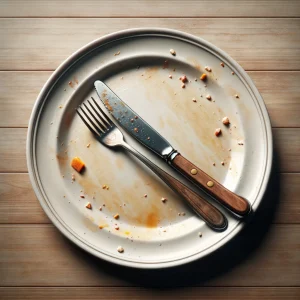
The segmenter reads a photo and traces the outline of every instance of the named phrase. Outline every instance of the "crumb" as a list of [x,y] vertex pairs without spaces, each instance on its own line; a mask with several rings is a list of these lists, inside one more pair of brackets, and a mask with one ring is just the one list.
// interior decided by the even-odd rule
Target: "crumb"
[[114,217],[114,219],[119,219],[120,215],[119,217],[119,214],[115,214]]
[[92,206],[90,202],[88,202],[85,207],[89,209],[92,209]]
[[185,216],[185,212],[182,212],[181,215],[184,216]]
[[222,119],[222,123],[225,125],[229,125],[230,123],[229,119],[227,116]]
[[207,79],[207,75],[204,73],[203,73],[200,78],[203,82],[204,81]]
[[174,56],[176,56],[176,53],[174,49],[170,49],[170,53]]
[[136,119],[138,119],[138,116],[133,117]]
[[213,167],[214,166],[217,164],[213,163]]
[[225,66],[223,62],[221,62],[220,64],[224,69],[224,65]]
[[181,216],[181,213],[178,213],[178,216]]
[[102,189],[106,189],[107,185],[103,185],[102,188]]
[[80,198],[85,198],[85,196],[84,195],[80,195]]
[[172,75],[169,75],[169,78],[172,79]]
[[223,165],[224,167],[225,164],[223,160],[221,163],[221,165]]
[[181,88],[185,88],[185,84],[182,84]]
[[60,109],[64,106],[61,105],[57,108],[61,108]]
[[119,247],[118,245],[117,250],[119,253],[123,253],[124,252],[124,248],[120,246]]
[[130,122],[133,123],[134,121],[134,119],[130,119]]
[[119,230],[119,226],[116,225],[114,228],[116,229],[114,230]]
[[236,73],[232,72],[230,73],[233,75]]
[[192,98],[192,101],[196,103],[198,101],[194,98]]
[[244,145],[244,143],[242,142],[238,142],[238,145]]
[[167,198],[162,197],[161,199],[162,203],[166,203],[167,202]]
[[238,96],[236,93],[235,98],[239,98],[239,94]]
[[199,234],[198,234],[200,238],[202,237],[202,233],[200,231]]
[[89,148],[90,147],[90,143],[88,143],[86,147]]
[[206,66],[205,69],[206,71],[211,72],[213,70],[208,66]]
[[144,194],[144,198],[147,198],[147,194]]
[[119,51],[115,53],[114,56],[116,56],[120,54],[122,52]]
[[72,181],[75,181],[75,175],[73,173],[71,179],[72,177]]
[[212,98],[210,97],[212,96],[208,94],[206,97],[207,100],[211,100]]
[[102,211],[102,207],[99,207],[99,210]]
[[150,137],[147,137],[147,140],[150,140]]
[[215,131],[215,136],[219,137],[217,136],[221,135],[222,132],[220,128],[217,128]]
[[228,150],[229,151],[231,151],[230,147]]
[[188,80],[186,76],[187,75],[184,75],[179,78],[183,83],[186,83]]
[[195,78],[194,81],[197,81],[197,78]]
[[138,133],[138,128],[134,128],[134,132]]

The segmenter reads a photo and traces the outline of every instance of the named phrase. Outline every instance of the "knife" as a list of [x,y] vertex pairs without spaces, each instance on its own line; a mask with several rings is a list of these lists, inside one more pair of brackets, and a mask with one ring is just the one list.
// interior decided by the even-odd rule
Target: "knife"
[[171,146],[169,142],[163,137],[136,113],[123,101],[105,84],[101,81],[98,80],[93,83],[99,97],[109,112],[122,127],[130,134],[145,146],[151,150],[166,162],[200,188],[238,216],[242,217],[248,214],[251,209],[249,202],[245,199],[229,190],[192,163]]

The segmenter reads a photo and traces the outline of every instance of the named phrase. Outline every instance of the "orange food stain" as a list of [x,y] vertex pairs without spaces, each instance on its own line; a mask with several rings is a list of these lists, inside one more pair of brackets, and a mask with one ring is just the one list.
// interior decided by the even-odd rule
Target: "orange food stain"
[[104,103],[107,108],[109,111],[113,111],[113,109],[111,105],[109,103],[108,99],[105,99]]
[[151,212],[151,213],[148,214],[146,221],[146,226],[150,228],[157,227],[157,226],[159,222],[159,220],[157,214]]

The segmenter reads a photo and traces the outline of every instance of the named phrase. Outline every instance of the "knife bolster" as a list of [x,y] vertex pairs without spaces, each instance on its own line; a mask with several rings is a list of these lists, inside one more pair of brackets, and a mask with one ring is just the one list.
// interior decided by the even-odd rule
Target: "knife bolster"
[[177,150],[173,149],[166,158],[167,163],[171,165],[173,160],[174,160],[176,156],[180,154]]

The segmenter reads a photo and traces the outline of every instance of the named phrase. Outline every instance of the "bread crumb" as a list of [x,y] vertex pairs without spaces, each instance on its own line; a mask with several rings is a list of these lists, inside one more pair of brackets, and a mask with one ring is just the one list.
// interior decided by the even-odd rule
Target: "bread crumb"
[[90,202],[88,202],[85,207],[89,209],[92,209],[92,206]]

